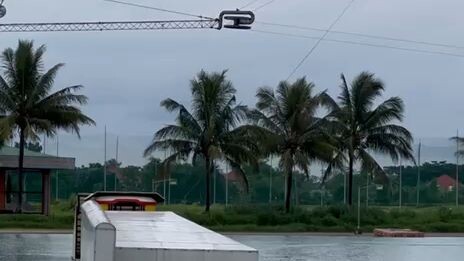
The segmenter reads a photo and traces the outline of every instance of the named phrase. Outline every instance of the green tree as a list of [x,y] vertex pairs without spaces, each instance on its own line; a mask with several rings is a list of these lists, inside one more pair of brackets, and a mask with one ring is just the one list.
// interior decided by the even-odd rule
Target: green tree
[[19,132],[19,164],[18,168],[19,184],[19,202],[18,211],[22,212],[23,167],[25,143],[27,139],[37,140],[39,134],[44,133],[49,136],[54,136],[59,128],[68,131],[73,131],[79,136],[80,125],[85,124],[92,125],[94,121],[82,113],[78,106],[86,103],[87,97],[83,95],[78,95],[74,93],[83,87],[79,85],[68,87],[55,92],[51,93],[56,75],[63,64],[57,64],[47,71],[44,68],[43,56],[46,49],[43,45],[35,49],[32,41],[20,40],[16,50],[9,48],[5,49],[0,56],[2,72],[0,79],[0,134],[3,139],[7,139]]
[[262,144],[265,149],[265,153],[279,157],[279,167],[285,175],[286,181],[285,209],[288,214],[290,210],[293,180],[293,176],[295,168],[299,169],[308,176],[310,164],[315,161],[329,162],[334,152],[334,148],[331,144],[330,138],[325,131],[327,120],[323,118],[316,117],[316,112],[325,103],[327,96],[325,92],[314,94],[314,83],[307,82],[305,78],[301,78],[293,83],[289,83],[285,81],[280,82],[276,91],[267,87],[258,89],[257,94],[258,101],[256,105],[257,109],[251,112],[250,116],[255,123],[260,127],[266,130],[265,135],[260,135],[264,138]]
[[224,162],[241,173],[246,182],[246,178],[242,166],[243,162],[256,163],[259,155],[256,147],[248,136],[250,126],[240,125],[246,117],[247,107],[240,105],[236,105],[235,89],[230,81],[226,77],[226,71],[219,73],[207,73],[202,71],[191,82],[191,89],[192,99],[191,112],[183,105],[172,99],[163,100],[160,105],[170,112],[177,112],[176,124],[168,125],[155,133],[152,143],[146,149],[144,155],[148,156],[158,149],[173,153],[162,162],[166,166],[172,161],[192,159],[193,164],[197,163],[197,158],[203,158],[205,165],[206,188],[205,211],[210,211],[210,181],[215,162]]
[[[374,152],[388,155],[396,162],[400,156],[404,160],[414,160],[411,144],[413,139],[410,133],[406,128],[394,123],[395,121],[399,122],[403,121],[404,105],[401,97],[392,97],[375,106],[376,100],[381,97],[385,88],[383,82],[370,73],[366,72],[362,72],[353,80],[349,86],[343,74],[342,76],[341,93],[338,98],[339,103],[332,102],[332,112],[330,116],[332,120],[338,142],[337,146],[341,152],[334,156],[335,162],[339,162],[343,158],[348,158],[348,204],[352,206],[353,192],[353,177],[354,167],[356,163],[360,163],[361,167],[361,172],[369,173],[380,178],[387,179],[383,169],[377,162],[371,153]],[[330,164],[325,178],[330,174],[332,166]]]
[[[26,143],[25,144],[25,149],[35,152],[42,152],[42,148],[43,149],[40,143],[38,142],[28,142]],[[15,142],[15,148],[19,148],[20,146],[19,142]]]

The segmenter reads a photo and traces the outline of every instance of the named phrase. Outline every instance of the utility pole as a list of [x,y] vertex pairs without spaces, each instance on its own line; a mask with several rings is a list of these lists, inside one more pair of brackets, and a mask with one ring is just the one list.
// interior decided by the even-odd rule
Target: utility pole
[[216,172],[216,168],[213,162],[213,168],[214,166],[213,173],[213,205],[216,204],[216,178],[217,174]]
[[271,155],[270,157],[270,162],[269,179],[269,204],[273,203],[272,202],[272,172],[273,168],[272,166],[272,162],[273,160]]
[[[116,143],[116,154],[115,158],[116,162],[116,171],[119,167],[118,157],[119,149],[119,136],[117,136]],[[117,191],[117,175],[115,171],[114,176],[114,191]]]
[[[56,170],[56,201],[58,201],[59,193],[59,172],[60,171]],[[56,149],[56,156],[59,157],[59,138],[58,133],[56,137],[57,142]]]
[[170,206],[171,191],[171,173],[169,170],[168,177],[168,203]]
[[226,175],[224,175],[226,185],[225,202],[226,208],[228,205],[229,192],[228,179],[228,173],[229,175],[228,169],[228,165],[226,165],[225,169]]
[[344,193],[344,205],[346,205],[347,201],[347,177],[346,173],[347,175],[346,170],[343,174],[344,178],[344,187],[343,185]]
[[403,207],[402,206],[402,158],[400,157],[399,174],[399,208]]
[[[163,182],[163,195],[164,199],[165,199],[163,204],[166,205],[166,173],[164,173]],[[165,162],[167,157],[166,153],[166,149],[164,152],[164,160]],[[164,164],[164,172],[165,172],[169,169],[166,166],[166,164]]]
[[46,134],[44,134],[43,139],[43,154],[46,154],[46,136],[47,138]]
[[417,185],[416,191],[417,193],[416,198],[417,200],[416,205],[418,208],[420,201],[420,188],[421,170],[421,163],[420,159],[421,149],[421,141],[419,141],[418,152],[418,166],[417,181]]
[[370,181],[369,177],[369,173],[366,173],[366,208],[368,208],[369,202],[369,181]]
[[459,156],[460,158],[459,151],[459,141],[460,143],[459,136],[459,130],[457,130],[456,141],[456,179],[455,183],[456,199],[456,207],[459,207]]
[[104,177],[103,182],[104,183],[103,186],[104,191],[107,191],[107,180],[106,182],[107,174],[106,162],[107,160],[107,131],[106,126],[105,124],[104,131],[104,157],[103,172]]
[[[320,196],[321,196],[320,201],[320,205],[322,208],[323,204],[323,197],[325,190],[323,185],[321,182],[322,187],[321,185]],[[322,165],[321,166],[321,180],[322,182],[322,178],[324,174],[324,169]]]
[[294,190],[295,206],[298,206],[299,204],[298,189],[298,184],[297,180],[298,176],[293,176]]
[[358,209],[357,222],[357,232],[360,233],[360,220],[361,204],[361,197],[360,199],[361,191],[361,186],[359,186],[358,189],[358,207],[357,211]]

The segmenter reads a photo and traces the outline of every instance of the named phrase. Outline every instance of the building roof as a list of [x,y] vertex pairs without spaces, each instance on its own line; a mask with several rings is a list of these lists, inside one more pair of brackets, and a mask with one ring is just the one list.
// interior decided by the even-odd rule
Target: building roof
[[[18,156],[19,154],[19,148],[6,146],[4,146],[0,148],[0,156]],[[45,154],[37,152],[31,151],[26,149],[24,150],[24,154],[25,156],[44,157],[54,157],[51,155]]]
[[[58,157],[41,153],[31,151],[24,149],[24,168],[29,169],[49,170],[60,169],[75,169],[75,159],[67,157]],[[6,146],[0,147],[0,168],[7,169],[15,169],[18,167],[19,153],[19,149],[17,148]]]
[[448,190],[450,187],[454,187],[456,182],[455,179],[454,179],[447,175],[442,175],[436,179],[437,185],[442,189]]

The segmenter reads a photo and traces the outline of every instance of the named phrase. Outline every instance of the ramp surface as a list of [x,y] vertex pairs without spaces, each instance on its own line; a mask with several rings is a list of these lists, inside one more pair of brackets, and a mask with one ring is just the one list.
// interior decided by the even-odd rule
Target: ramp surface
[[171,212],[136,212],[114,211],[105,211],[105,214],[110,222],[116,229],[116,239],[115,260],[122,261],[148,260],[167,261],[198,261],[258,261],[258,254],[257,250],[253,249],[231,239],[207,229],[177,215]]

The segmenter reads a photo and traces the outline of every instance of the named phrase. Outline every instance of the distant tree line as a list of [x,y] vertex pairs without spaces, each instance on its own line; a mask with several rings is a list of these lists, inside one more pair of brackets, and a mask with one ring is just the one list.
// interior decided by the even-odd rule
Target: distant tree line
[[[205,191],[204,168],[201,164],[194,166],[187,163],[172,165],[167,175],[161,171],[163,167],[160,159],[151,158],[145,166],[130,166],[117,168],[119,173],[116,179],[116,191],[142,191],[149,192],[154,191],[166,196],[172,204],[204,204],[206,199]],[[240,182],[236,181],[226,182],[223,170],[218,169],[214,172],[216,176],[216,197],[212,192],[212,198],[218,204],[226,204],[226,183],[228,187],[228,204],[283,204],[285,197],[285,177],[277,167],[271,168],[267,163],[261,163],[257,172],[250,166],[245,166],[245,171],[249,173],[249,192],[244,191]],[[308,177],[298,171],[295,176],[294,186],[295,190],[291,200],[294,204],[307,205],[340,205],[344,203],[344,176],[340,173],[335,175],[322,186],[322,181],[320,177],[312,175]],[[60,171],[58,177],[59,187],[58,194],[59,200],[65,200],[79,193],[99,191],[103,188],[103,165],[99,163],[94,163],[79,167],[74,171]],[[455,191],[442,191],[437,187],[436,178],[445,174],[454,178],[456,165],[448,163],[424,163],[421,167],[421,182],[419,187],[421,195],[421,205],[448,204],[454,204],[455,196]],[[359,172],[355,173],[353,182],[356,187],[366,185],[366,178],[370,178],[369,201],[369,205],[394,206],[398,205],[399,193],[398,166],[385,167],[388,177],[388,183],[379,183],[372,181],[369,176],[364,175]],[[403,205],[416,205],[417,167],[407,166],[402,169],[403,185]],[[113,160],[108,161],[107,187],[109,191],[114,190],[114,168],[109,167],[117,161]],[[57,175],[52,175],[52,194],[55,190],[56,180]],[[360,194],[363,205],[366,199],[366,189]],[[169,194],[169,186],[167,182],[164,190],[164,182],[168,177],[172,180]],[[464,165],[461,165],[460,179],[464,180]],[[460,194],[460,198],[464,201],[464,187]],[[54,193],[51,198],[57,199]],[[357,198],[357,190],[353,196]]]

